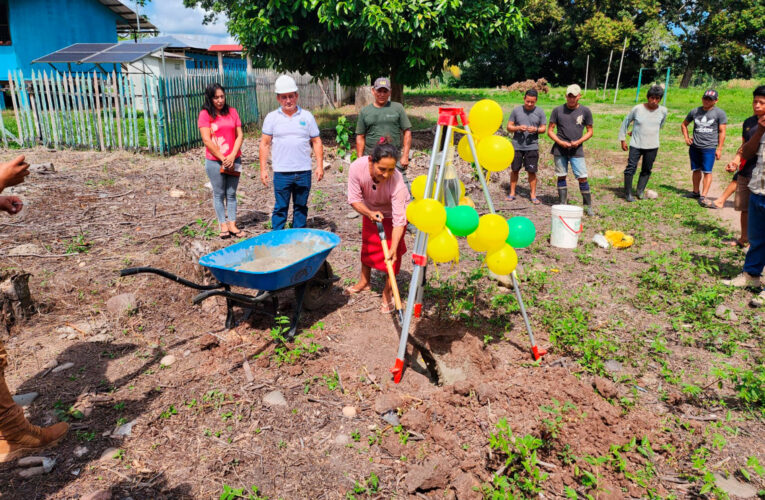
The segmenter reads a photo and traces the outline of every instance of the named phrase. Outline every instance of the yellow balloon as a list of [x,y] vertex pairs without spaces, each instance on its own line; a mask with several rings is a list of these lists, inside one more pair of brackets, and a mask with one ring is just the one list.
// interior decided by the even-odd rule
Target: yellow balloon
[[460,186],[460,199],[461,199],[465,197],[466,189],[464,184],[462,181],[458,181]]
[[[463,136],[459,141],[457,146],[457,150],[460,157],[465,161],[469,163],[473,163],[475,161],[472,154],[469,144],[467,136]],[[477,149],[479,140],[474,136],[474,144]]]
[[497,214],[487,214],[479,218],[479,225],[474,233],[481,246],[490,251],[496,250],[504,245],[509,233],[509,227],[506,220],[501,216]]
[[475,204],[471,198],[463,195],[463,196],[459,201],[459,205],[466,205],[475,208]]
[[427,247],[427,254],[435,263],[443,263],[451,261],[458,257],[459,251],[458,242],[448,229],[445,228],[436,235],[430,238]]
[[417,205],[413,211],[413,219],[411,221],[419,230],[432,235],[438,233],[444,228],[446,220],[446,211],[443,205],[437,201],[432,199],[424,199],[416,201]]
[[484,244],[477,236],[475,232],[467,236],[466,240],[468,244],[471,248],[477,252],[485,252],[489,249]]
[[427,180],[427,175],[420,175],[411,182],[411,190],[412,196],[416,199],[420,199],[424,198],[425,189]]
[[417,226],[416,220],[419,214],[418,207],[420,200],[416,200],[409,203],[406,208],[406,217],[409,222],[416,226]]
[[489,171],[496,172],[504,170],[512,163],[514,156],[514,149],[510,140],[504,137],[492,135],[483,139],[477,149],[478,159],[482,167]]
[[514,249],[509,244],[505,244],[497,250],[487,253],[485,261],[488,267],[491,271],[498,275],[507,275],[513,272],[518,264],[517,255]]
[[503,120],[503,113],[501,107],[495,101],[488,99],[484,99],[475,103],[472,107],[469,113],[469,125],[474,136],[482,138],[494,134],[501,125]]

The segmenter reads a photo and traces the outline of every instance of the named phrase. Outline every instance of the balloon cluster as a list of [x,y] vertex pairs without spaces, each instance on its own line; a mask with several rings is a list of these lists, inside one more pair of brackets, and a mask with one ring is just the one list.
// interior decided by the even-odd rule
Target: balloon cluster
[[427,247],[427,254],[436,264],[459,260],[459,248],[457,237],[467,237],[468,244],[473,250],[486,253],[486,264],[492,272],[501,275],[511,274],[517,264],[517,256],[514,248],[526,248],[534,241],[536,234],[535,228],[531,220],[525,217],[514,217],[508,220],[497,214],[487,214],[479,217],[470,199],[464,196],[464,185],[460,182],[462,196],[458,207],[446,207],[437,200],[424,198],[424,188],[426,184],[426,175],[415,179],[412,185],[412,193],[415,199],[406,209],[407,219],[419,230],[430,235]]
[[[469,123],[474,140],[479,162],[482,167],[491,172],[499,172],[509,167],[514,157],[514,149],[510,140],[505,137],[493,135],[501,125],[503,120],[502,108],[493,100],[485,99],[474,104],[469,113]],[[457,150],[460,157],[470,164],[475,161],[470,148],[467,136],[463,136],[458,143]]]

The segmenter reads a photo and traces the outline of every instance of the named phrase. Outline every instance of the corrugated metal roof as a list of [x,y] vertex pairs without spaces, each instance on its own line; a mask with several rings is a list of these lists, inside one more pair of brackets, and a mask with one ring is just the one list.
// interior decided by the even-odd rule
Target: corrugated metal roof
[[[136,17],[136,12],[131,9],[118,0],[99,0],[99,2],[110,9],[121,17],[123,21],[118,21],[117,29],[120,34],[127,32],[132,32],[137,31],[139,26]],[[159,32],[158,28],[149,21],[146,17],[142,15],[140,21],[140,32]]]
[[[167,48],[189,48],[203,50],[207,50],[207,46],[198,42],[188,41],[184,38],[180,38],[170,35],[140,38],[136,42],[140,44],[149,43],[156,43],[167,44]],[[132,40],[126,40],[119,43],[136,43]]]

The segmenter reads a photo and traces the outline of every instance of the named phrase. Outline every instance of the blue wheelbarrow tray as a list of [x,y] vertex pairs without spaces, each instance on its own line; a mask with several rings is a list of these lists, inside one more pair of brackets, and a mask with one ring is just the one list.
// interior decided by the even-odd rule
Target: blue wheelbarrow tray
[[[332,249],[340,243],[340,238],[335,234],[325,231],[313,229],[287,229],[262,234],[208,254],[199,259],[199,264],[208,268],[216,279],[225,284],[258,290],[275,291],[295,286],[312,278],[326,259]],[[314,239],[320,239],[327,244],[327,248],[303,258],[281,268],[266,272],[256,272],[238,269],[243,263],[253,260],[255,249],[259,247],[273,248],[272,252],[277,251],[276,247]]]

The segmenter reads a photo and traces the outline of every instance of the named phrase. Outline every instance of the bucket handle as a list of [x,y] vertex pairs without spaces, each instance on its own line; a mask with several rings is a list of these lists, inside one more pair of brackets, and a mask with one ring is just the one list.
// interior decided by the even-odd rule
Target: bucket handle
[[559,215],[558,217],[567,229],[569,229],[572,233],[576,234],[580,234],[583,230],[583,225],[580,221],[580,226],[579,230],[575,230],[570,227],[563,218],[563,217]]

